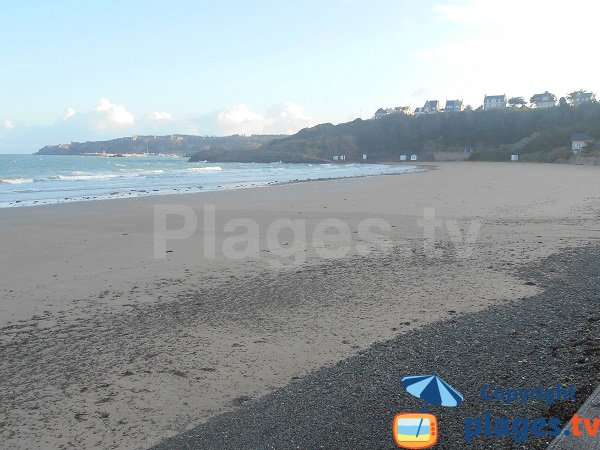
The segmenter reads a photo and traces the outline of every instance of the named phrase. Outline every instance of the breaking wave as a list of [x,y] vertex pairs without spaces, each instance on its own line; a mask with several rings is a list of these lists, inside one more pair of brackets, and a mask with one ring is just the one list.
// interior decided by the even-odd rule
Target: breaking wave
[[0,183],[3,184],[11,184],[16,185],[20,184],[33,183],[34,181],[33,179],[29,178],[8,178],[6,179],[0,179]]
[[222,168],[218,166],[213,166],[209,167],[194,167],[186,169],[187,172],[196,173],[206,172],[217,171],[222,171]]
[[[109,174],[87,175],[78,174],[76,175],[57,175],[48,177],[49,180],[74,181],[98,180],[115,178],[119,176],[115,174]],[[37,181],[44,181],[44,179],[36,180]]]

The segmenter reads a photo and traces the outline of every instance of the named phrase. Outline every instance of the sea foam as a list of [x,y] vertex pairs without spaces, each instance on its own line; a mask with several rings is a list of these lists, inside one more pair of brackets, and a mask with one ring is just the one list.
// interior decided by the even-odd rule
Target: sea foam
[[194,167],[186,169],[187,172],[198,173],[205,172],[218,171],[222,171],[222,168],[218,166],[213,166],[209,167]]
[[15,185],[20,184],[33,183],[34,181],[33,179],[29,178],[8,178],[6,179],[0,179],[0,183],[5,184],[11,184]]

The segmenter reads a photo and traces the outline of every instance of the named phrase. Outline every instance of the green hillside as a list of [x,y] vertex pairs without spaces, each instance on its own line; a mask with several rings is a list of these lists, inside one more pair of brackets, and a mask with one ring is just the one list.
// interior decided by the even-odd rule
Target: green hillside
[[573,107],[566,105],[548,109],[507,109],[486,111],[482,110],[409,116],[397,114],[371,120],[358,120],[337,125],[325,124],[302,130],[296,134],[270,143],[262,147],[265,151],[297,154],[331,160],[332,155],[347,154],[347,160],[360,160],[362,155],[367,153],[370,161],[397,161],[400,154],[418,154],[420,160],[444,159],[444,154],[464,154],[465,149],[469,149],[470,160],[508,160],[511,153],[519,153],[522,160],[553,162],[570,157],[570,135],[576,133],[585,133],[596,139],[600,138],[600,103],[591,103]]

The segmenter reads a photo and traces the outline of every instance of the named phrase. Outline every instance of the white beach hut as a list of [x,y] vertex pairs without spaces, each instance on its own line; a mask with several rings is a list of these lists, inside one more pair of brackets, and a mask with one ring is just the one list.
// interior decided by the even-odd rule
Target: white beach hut
[[332,158],[333,161],[338,161],[339,157],[336,155],[335,154]]
[[363,154],[362,157],[363,160],[367,160],[367,154]]
[[416,154],[412,154],[414,155],[411,155],[411,161],[416,161],[418,160],[418,156]]
[[400,161],[405,161],[407,160],[407,156],[405,155],[400,155]]
[[518,154],[515,154],[511,155],[511,161],[519,161],[519,156]]

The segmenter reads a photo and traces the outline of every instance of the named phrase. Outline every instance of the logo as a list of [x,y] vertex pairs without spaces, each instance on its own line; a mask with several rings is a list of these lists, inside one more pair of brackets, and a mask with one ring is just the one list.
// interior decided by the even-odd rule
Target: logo
[[395,442],[399,447],[409,449],[422,449],[434,446],[437,442],[437,420],[435,416],[431,414],[421,413],[399,413],[394,417],[393,426],[393,434]]
[[[594,438],[600,429],[600,418],[581,417],[576,413],[566,424],[558,417],[495,417],[485,410],[482,417],[469,417],[464,419],[464,439],[468,443],[480,436],[503,438],[511,437],[516,444],[522,444],[532,437],[567,439],[578,438]],[[482,400],[492,402],[501,402],[508,406],[512,404],[522,406],[531,401],[544,402],[549,406],[557,401],[570,402],[575,402],[576,390],[575,386],[557,383],[551,386],[542,385],[526,387],[496,387],[491,384],[487,384],[481,388],[480,393]]]
[[395,415],[392,428],[394,439],[398,447],[408,449],[422,449],[432,447],[437,443],[439,432],[436,416],[427,412],[429,404],[447,407],[455,407],[461,404],[464,399],[463,395],[436,375],[404,376],[401,381],[407,392],[425,402],[420,413],[400,413]]

